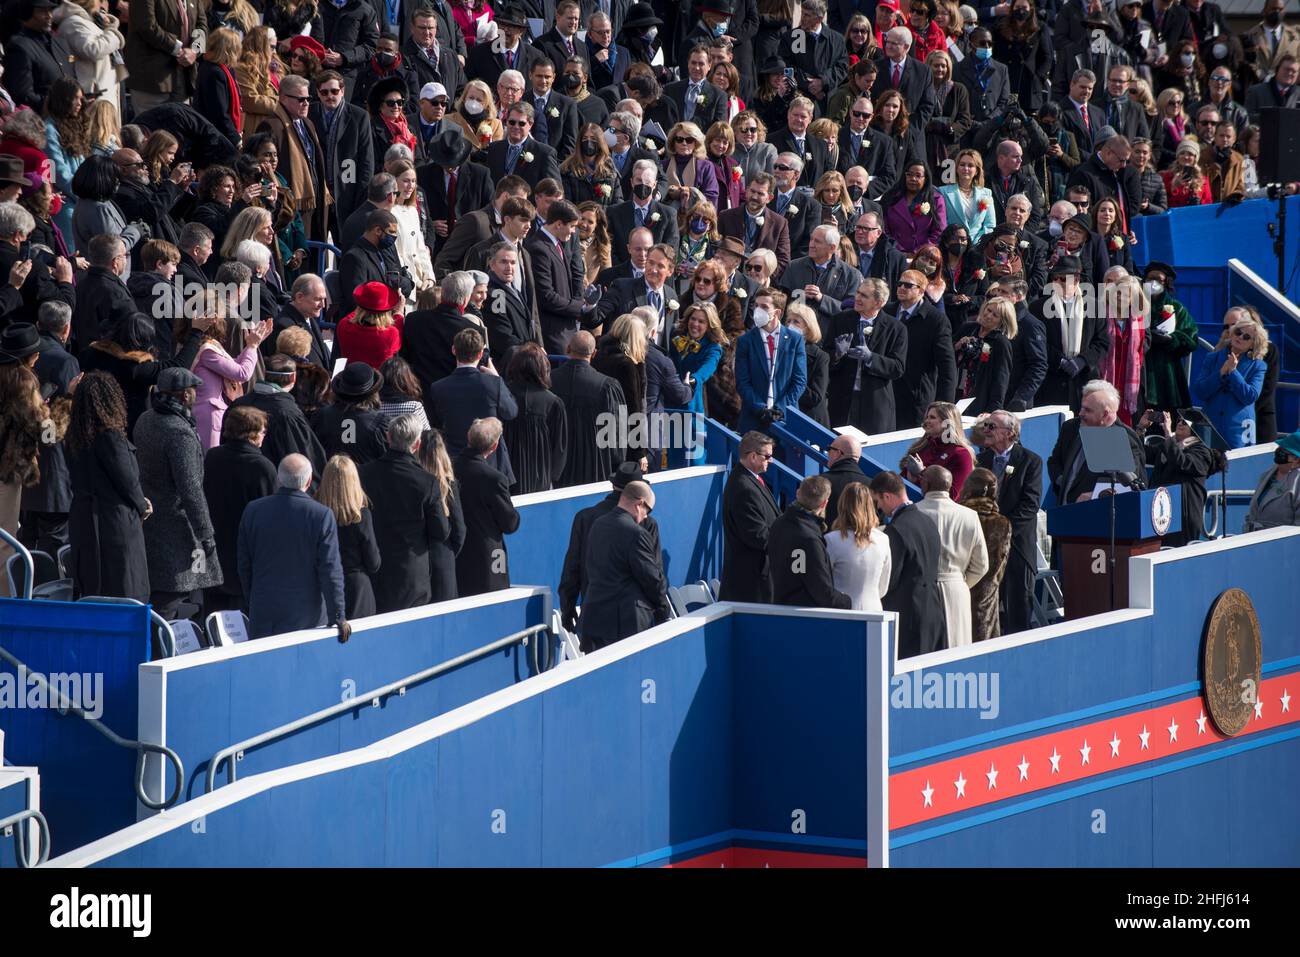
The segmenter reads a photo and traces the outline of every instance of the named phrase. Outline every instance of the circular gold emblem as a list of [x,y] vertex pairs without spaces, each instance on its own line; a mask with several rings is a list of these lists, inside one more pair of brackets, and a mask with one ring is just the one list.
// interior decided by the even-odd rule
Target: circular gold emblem
[[1247,594],[1241,589],[1233,588],[1225,591],[1216,599],[1207,620],[1203,659],[1204,693],[1209,714],[1220,733],[1226,736],[1235,736],[1245,729],[1252,715],[1259,692],[1262,660],[1260,626],[1255,610]]

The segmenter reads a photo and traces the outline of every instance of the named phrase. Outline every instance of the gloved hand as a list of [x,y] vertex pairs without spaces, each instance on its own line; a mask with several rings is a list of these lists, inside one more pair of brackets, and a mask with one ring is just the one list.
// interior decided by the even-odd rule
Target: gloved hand
[[848,350],[846,354],[848,358],[862,362],[866,362],[870,361],[872,354],[871,350],[865,347],[853,347]]
[[842,358],[847,354],[850,348],[852,337],[850,334],[843,334],[836,337],[834,341],[835,352],[837,357]]
[[341,617],[337,622],[338,636],[339,643],[347,643],[352,633],[352,628],[350,624],[346,619]]
[[1081,357],[1062,357],[1059,367],[1061,371],[1071,378],[1075,377],[1085,368],[1086,364],[1085,360]]

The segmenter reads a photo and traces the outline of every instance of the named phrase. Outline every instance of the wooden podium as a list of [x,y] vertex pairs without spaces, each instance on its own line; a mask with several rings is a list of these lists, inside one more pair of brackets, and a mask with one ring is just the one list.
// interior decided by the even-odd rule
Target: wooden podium
[[1115,603],[1111,606],[1109,561],[1111,500],[1109,495],[1048,510],[1048,530],[1059,558],[1066,619],[1071,620],[1119,608],[1127,608],[1129,600],[1129,558],[1160,550],[1162,536],[1181,530],[1181,488],[1176,486],[1121,493],[1115,496]]

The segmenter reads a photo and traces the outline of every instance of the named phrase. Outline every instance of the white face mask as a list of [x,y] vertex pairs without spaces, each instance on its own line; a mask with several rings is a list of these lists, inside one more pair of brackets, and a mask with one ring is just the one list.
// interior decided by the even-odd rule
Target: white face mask
[[477,100],[467,99],[463,103],[463,111],[471,116],[476,116],[481,115],[484,111],[484,107],[483,103]]
[[1194,54],[1186,53],[1181,55],[1180,56],[1180,60],[1183,66],[1188,67],[1192,66],[1195,62],[1196,58]]
[[771,318],[769,312],[765,308],[757,307],[753,311],[753,317],[756,328],[766,330]]
[[1160,296],[1164,291],[1164,287],[1159,281],[1149,280],[1143,283],[1144,290],[1151,299]]
[[1059,237],[1062,233],[1063,227],[1060,222],[1054,220],[1049,223],[1049,234],[1053,237]]
[[611,149],[616,149],[618,145],[618,134],[611,130],[606,129],[603,134],[606,145]]
[[1223,60],[1227,58],[1228,54],[1228,48],[1226,44],[1222,43],[1215,43],[1212,48],[1212,54],[1214,59],[1219,60]]

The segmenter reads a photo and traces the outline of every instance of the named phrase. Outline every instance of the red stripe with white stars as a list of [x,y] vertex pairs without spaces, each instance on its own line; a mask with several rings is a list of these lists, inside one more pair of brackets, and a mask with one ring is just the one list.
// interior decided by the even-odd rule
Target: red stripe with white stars
[[[961,811],[1192,751],[1230,739],[1218,733],[1200,696],[1059,731],[897,773],[890,776],[890,829],[897,829]],[[1300,672],[1262,681],[1254,714],[1238,738],[1300,721]],[[1288,686],[1296,689],[1294,706]]]

